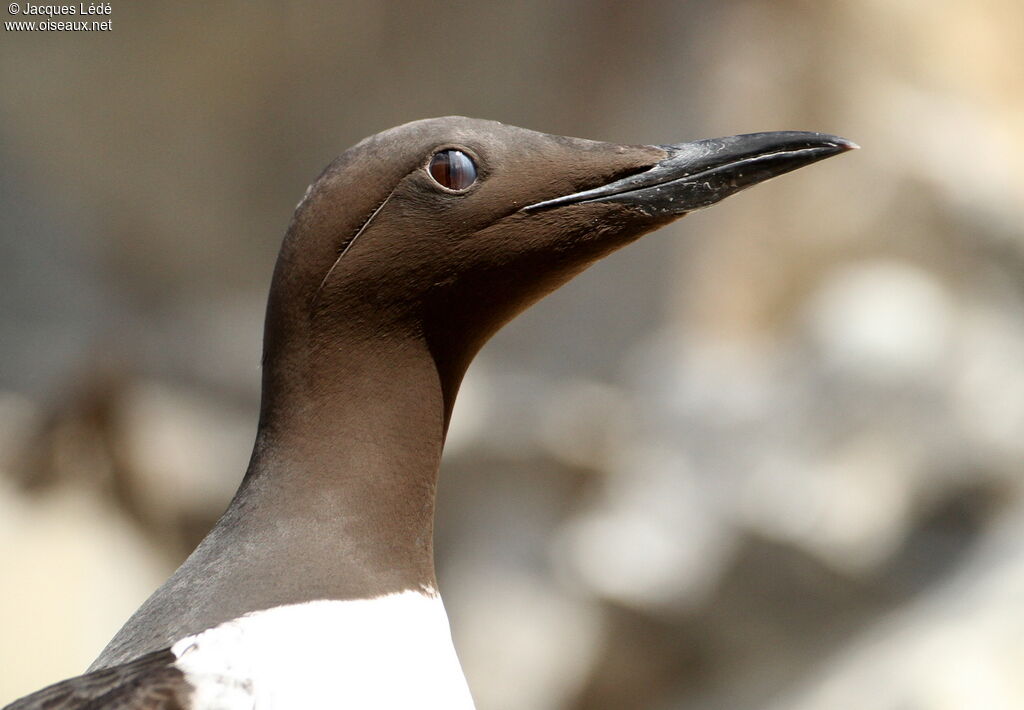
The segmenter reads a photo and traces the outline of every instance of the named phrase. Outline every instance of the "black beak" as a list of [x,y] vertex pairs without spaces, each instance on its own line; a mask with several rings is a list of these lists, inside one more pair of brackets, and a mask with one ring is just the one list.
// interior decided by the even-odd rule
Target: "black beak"
[[631,205],[651,216],[679,215],[709,206],[748,187],[859,146],[841,137],[813,132],[767,132],[733,136],[658,147],[667,152],[668,156],[647,170],[596,188],[536,203],[523,208],[527,212],[580,203],[607,202]]

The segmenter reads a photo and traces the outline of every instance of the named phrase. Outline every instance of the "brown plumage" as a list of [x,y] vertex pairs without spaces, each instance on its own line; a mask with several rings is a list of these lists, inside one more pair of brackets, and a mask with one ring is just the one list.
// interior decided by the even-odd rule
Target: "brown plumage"
[[548,135],[489,121],[449,117],[413,122],[366,139],[334,161],[308,191],[291,221],[274,273],[266,318],[262,409],[250,468],[228,510],[193,554],[123,627],[93,665],[96,672],[51,687],[9,706],[14,710],[92,708],[189,708],[189,686],[168,649],[175,641],[253,612],[318,600],[356,600],[436,587],[432,542],[435,487],[445,434],[463,374],[480,347],[509,319],[601,258],[664,224],[762,181],[852,148],[842,138],[814,133],[766,133],[662,146],[627,146]]
[[5,710],[135,710],[188,710],[193,689],[185,679],[184,674],[173,665],[176,659],[170,648],[146,654],[125,664],[93,672],[48,686],[7,706]]

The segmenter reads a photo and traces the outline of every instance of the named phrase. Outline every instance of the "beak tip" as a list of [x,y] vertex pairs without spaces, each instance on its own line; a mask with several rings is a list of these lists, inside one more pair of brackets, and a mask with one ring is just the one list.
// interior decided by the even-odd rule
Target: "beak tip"
[[838,136],[833,136],[833,142],[839,150],[841,152],[853,151],[861,149],[861,146],[855,142]]

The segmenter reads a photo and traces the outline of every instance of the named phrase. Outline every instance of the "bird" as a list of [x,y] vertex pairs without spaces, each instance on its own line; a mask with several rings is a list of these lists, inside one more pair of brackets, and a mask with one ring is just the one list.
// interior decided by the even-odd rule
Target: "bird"
[[598,260],[654,230],[760,182],[858,147],[837,135],[798,131],[765,132],[663,145],[623,145],[546,134],[493,121],[452,116],[414,121],[366,138],[337,157],[309,187],[290,220],[274,269],[265,317],[260,415],[251,461],[227,510],[190,556],[123,626],[84,675],[52,685],[7,705],[7,710],[102,708],[181,710],[329,707],[381,710],[408,708],[471,710],[474,704],[456,653],[435,576],[433,541],[434,503],[442,450],[461,380],[478,350],[506,322]]

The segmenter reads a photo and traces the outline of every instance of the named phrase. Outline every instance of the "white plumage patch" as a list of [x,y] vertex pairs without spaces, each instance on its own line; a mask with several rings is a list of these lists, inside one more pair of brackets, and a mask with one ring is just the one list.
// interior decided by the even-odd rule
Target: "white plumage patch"
[[176,665],[194,688],[192,708],[196,710],[297,710],[305,708],[344,708],[348,710],[473,710],[473,703],[452,643],[448,619],[440,598],[431,592],[405,591],[373,599],[344,601],[324,600],[284,606],[249,614],[173,644],[172,651],[178,659]]

